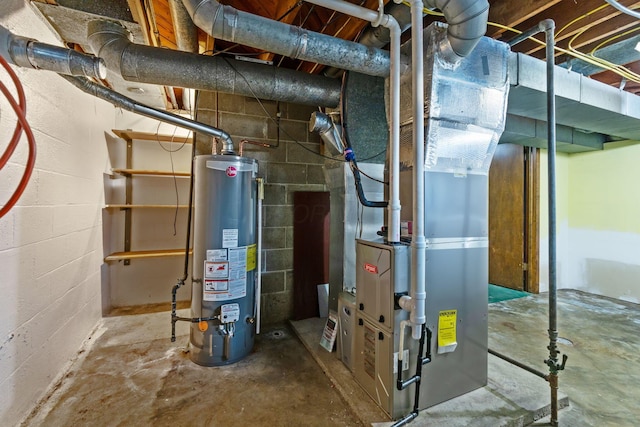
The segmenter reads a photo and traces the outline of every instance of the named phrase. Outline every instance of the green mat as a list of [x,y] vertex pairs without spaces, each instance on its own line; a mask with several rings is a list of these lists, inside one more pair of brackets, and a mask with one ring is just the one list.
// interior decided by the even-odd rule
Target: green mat
[[506,300],[514,299],[524,297],[530,295],[529,293],[522,291],[515,290],[491,284],[489,284],[488,301],[490,303],[498,302]]

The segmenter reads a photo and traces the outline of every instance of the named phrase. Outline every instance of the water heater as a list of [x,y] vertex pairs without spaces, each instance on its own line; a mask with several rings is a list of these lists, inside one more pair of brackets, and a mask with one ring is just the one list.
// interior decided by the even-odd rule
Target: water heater
[[206,366],[226,365],[240,360],[252,351],[255,333],[255,291],[257,255],[256,236],[257,176],[257,162],[253,159],[231,155],[200,155],[194,159],[194,203],[195,207],[194,226],[191,315],[193,319],[207,319],[199,322],[192,322],[190,332],[190,357],[195,363]]

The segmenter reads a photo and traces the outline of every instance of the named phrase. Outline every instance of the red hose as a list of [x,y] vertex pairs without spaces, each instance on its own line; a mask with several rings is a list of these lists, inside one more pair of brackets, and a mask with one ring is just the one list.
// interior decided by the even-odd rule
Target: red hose
[[34,135],[26,119],[25,114],[26,103],[22,86],[17,76],[4,58],[0,55],[0,62],[10,75],[16,86],[20,100],[20,104],[18,104],[5,85],[0,80],[0,89],[7,99],[17,116],[18,120],[11,142],[0,160],[5,163],[0,163],[1,167],[3,166],[14,151],[23,129],[25,131],[28,141],[29,152],[27,161],[23,175],[15,191],[7,202],[0,210],[0,219],[10,211],[17,202],[23,193],[28,183],[35,165],[36,147]]
[[[18,95],[20,107],[24,114],[26,115],[26,102],[23,89],[17,76],[13,71],[4,58],[0,56],[0,61],[9,74],[15,85]],[[0,169],[2,169],[6,164],[16,148],[22,134],[22,126],[16,125],[11,141],[0,159]]]

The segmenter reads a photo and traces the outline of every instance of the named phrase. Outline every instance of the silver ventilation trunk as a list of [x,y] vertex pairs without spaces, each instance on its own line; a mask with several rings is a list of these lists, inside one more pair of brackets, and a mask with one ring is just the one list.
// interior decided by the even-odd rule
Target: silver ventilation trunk
[[214,38],[257,48],[294,58],[359,72],[370,75],[386,77],[389,73],[390,63],[389,52],[315,32],[248,13],[221,4],[214,0],[182,0],[195,24]]
[[184,5],[181,0],[169,0],[168,3],[173,25],[177,48],[182,51],[194,53],[198,53],[198,39],[197,28],[192,21]]
[[[437,8],[441,10],[449,26],[447,32],[447,38],[448,44],[457,57],[452,57],[449,55],[445,55],[445,59],[451,62],[456,62],[461,58],[465,57],[470,54],[478,43],[481,37],[485,35],[487,26],[489,8],[489,4],[487,0],[425,0],[425,4],[431,8]],[[440,50],[447,51],[446,45],[442,43]]]
[[340,98],[340,82],[330,78],[287,69],[217,57],[213,57],[135,44],[130,41],[128,31],[119,24],[105,21],[91,21],[88,27],[88,41],[96,56],[103,58],[109,70],[120,75],[127,81],[182,87],[250,96],[266,99],[318,106],[336,107]]
[[[427,172],[436,171],[460,174],[487,174],[493,153],[505,126],[509,83],[508,69],[509,48],[504,44],[485,37],[478,41],[478,52],[474,51],[471,58],[464,58],[454,70],[443,61],[440,47],[447,37],[447,25],[436,23],[426,29],[425,48],[425,143],[426,149],[424,165]],[[405,103],[401,112],[402,163],[409,168],[414,162],[411,153],[413,112],[410,105]],[[402,97],[409,100],[412,94],[411,77],[409,73],[402,76]],[[408,42],[402,49],[410,49]]]
[[101,58],[88,55],[68,49],[47,44],[25,37],[15,35],[0,25],[0,55],[15,65],[28,68],[48,70],[67,75],[91,77],[97,79],[104,79],[107,71],[104,62]]

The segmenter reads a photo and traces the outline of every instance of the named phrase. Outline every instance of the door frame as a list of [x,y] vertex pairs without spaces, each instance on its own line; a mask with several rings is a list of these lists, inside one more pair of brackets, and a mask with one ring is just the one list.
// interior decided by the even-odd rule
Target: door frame
[[524,276],[523,281],[525,291],[536,294],[539,293],[539,248],[540,186],[540,152],[539,148],[524,146],[525,163],[524,196],[525,209],[524,214],[525,218],[524,225],[524,260],[526,267],[523,271]]

